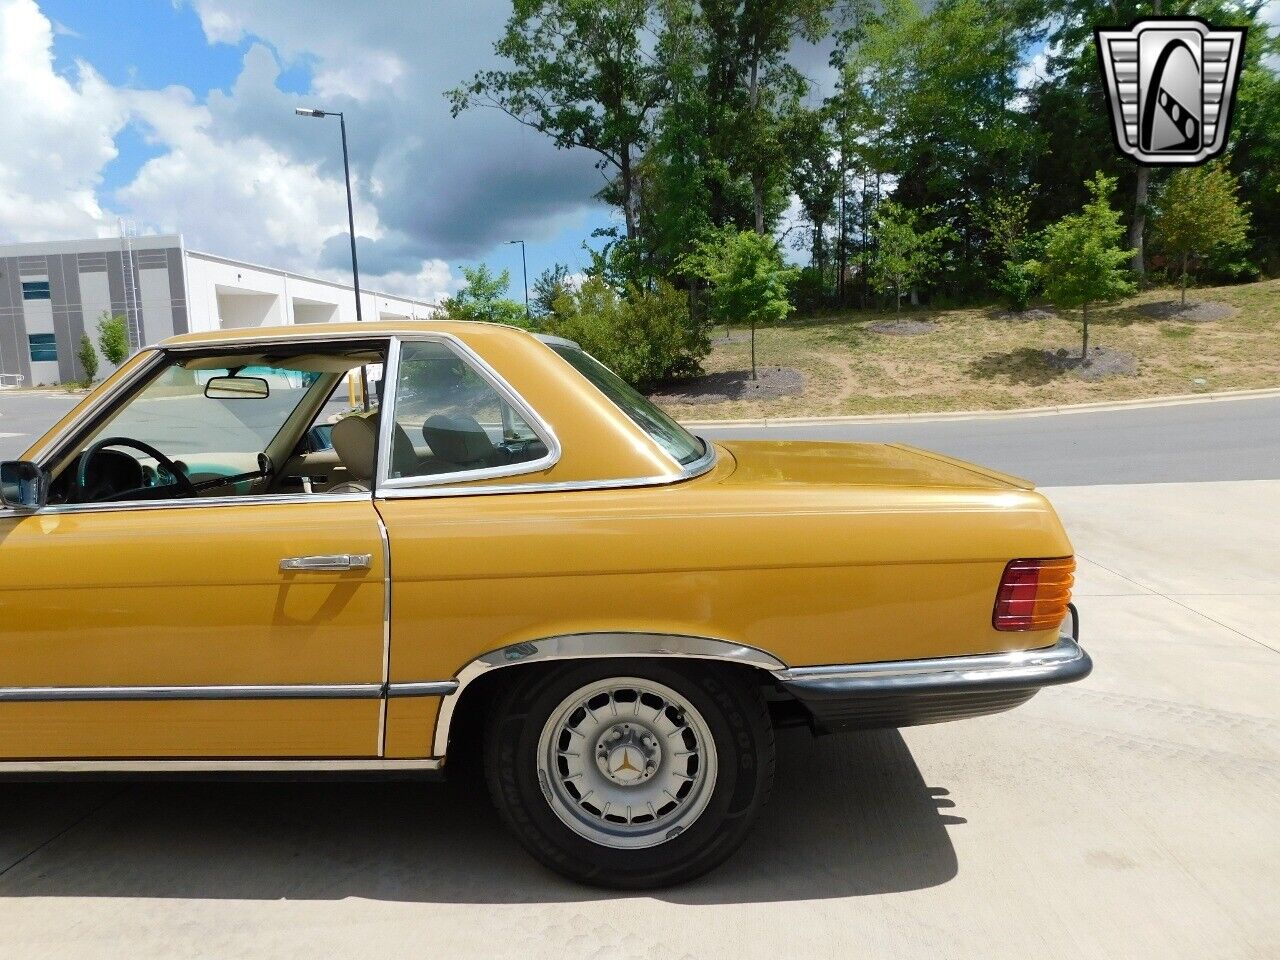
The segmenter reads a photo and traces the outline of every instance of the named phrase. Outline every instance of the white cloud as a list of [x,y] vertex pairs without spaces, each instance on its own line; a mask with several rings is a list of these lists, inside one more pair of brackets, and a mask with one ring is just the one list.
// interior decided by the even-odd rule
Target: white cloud
[[79,63],[74,81],[55,73],[52,57],[53,27],[30,0],[0,0],[0,144],[0,235],[8,239],[44,239],[77,235],[97,236],[107,230],[112,216],[101,206],[97,193],[102,167],[116,156],[114,139],[125,124],[127,113],[115,91],[87,64]]
[[[596,206],[591,196],[602,183],[588,153],[556,151],[547,139],[492,111],[474,111],[452,120],[442,92],[495,62],[490,49],[510,8],[508,0],[473,0],[462,20],[451,2],[411,0],[366,4],[354,18],[348,6],[299,0],[190,0],[210,44],[250,42],[233,88],[200,98],[184,87],[113,86],[84,61],[65,76],[54,63],[54,44],[68,31],[54,24],[32,0],[0,0],[0,195],[0,240],[31,240],[114,235],[120,216],[147,230],[181,231],[193,248],[345,280],[346,209],[336,122],[296,118],[292,107],[306,102],[347,112],[362,272],[371,288],[437,298],[459,287],[449,267],[513,236],[546,240]],[[127,127],[140,133],[157,154],[108,194],[102,174],[118,154],[116,140]],[[297,65],[310,72],[310,91],[297,97],[279,89],[280,71]]]

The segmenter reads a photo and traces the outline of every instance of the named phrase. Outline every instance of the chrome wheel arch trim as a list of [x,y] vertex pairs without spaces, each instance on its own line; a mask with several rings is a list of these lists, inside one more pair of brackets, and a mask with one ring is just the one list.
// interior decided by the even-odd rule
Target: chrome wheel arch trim
[[701,636],[636,632],[589,632],[563,635],[516,643],[490,651],[470,661],[455,676],[456,689],[441,699],[433,740],[433,754],[438,757],[446,756],[455,711],[467,687],[477,679],[497,669],[534,663],[635,657],[704,660],[741,664],[772,674],[786,669],[786,664],[768,652],[747,645]]

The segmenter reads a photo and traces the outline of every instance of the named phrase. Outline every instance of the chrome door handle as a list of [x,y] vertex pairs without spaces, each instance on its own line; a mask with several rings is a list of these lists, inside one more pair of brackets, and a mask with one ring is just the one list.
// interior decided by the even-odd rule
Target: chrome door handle
[[372,554],[334,554],[332,555],[318,555],[295,557],[282,559],[279,566],[281,571],[313,571],[311,572],[358,570],[367,570],[371,568]]

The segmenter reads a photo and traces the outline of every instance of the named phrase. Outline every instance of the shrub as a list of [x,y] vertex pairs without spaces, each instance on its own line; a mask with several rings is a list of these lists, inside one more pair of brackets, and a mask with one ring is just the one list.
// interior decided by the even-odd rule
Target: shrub
[[686,295],[663,280],[651,292],[630,286],[624,298],[600,276],[591,276],[575,291],[564,291],[555,302],[554,312],[545,319],[544,328],[547,332],[573,340],[637,388],[646,389],[667,380],[696,375],[701,372],[700,362],[710,350],[707,333],[691,323]]
[[993,286],[1005,299],[1011,309],[1020,312],[1027,309],[1031,296],[1035,293],[1038,283],[1035,271],[1026,263],[1006,259],[993,281]]
[[527,313],[524,305],[506,297],[510,282],[509,272],[505,270],[495,275],[484,263],[474,268],[462,267],[467,284],[453,297],[445,299],[443,305],[447,319],[497,323],[524,328],[529,326]]
[[112,315],[104,311],[99,319],[97,342],[103,356],[112,366],[119,366],[128,355],[129,347],[125,316],[118,314]]
[[99,360],[93,344],[88,335],[82,333],[77,352],[77,358],[83,371],[85,384],[91,384],[96,377],[99,369]]

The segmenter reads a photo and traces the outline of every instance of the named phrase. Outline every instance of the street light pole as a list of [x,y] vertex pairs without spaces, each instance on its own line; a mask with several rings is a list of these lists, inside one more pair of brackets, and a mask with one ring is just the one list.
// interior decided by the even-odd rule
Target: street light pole
[[529,300],[526,249],[525,241],[521,240],[508,241],[509,244],[520,244],[522,253],[522,270],[524,289],[524,300],[526,311],[526,323],[532,326]]
[[[332,112],[314,108],[297,107],[294,112],[300,116],[319,118],[338,116],[340,123],[340,133],[342,145],[351,255],[356,318],[357,323],[363,321],[353,206],[353,198],[350,177],[348,148],[344,112]],[[366,368],[361,365],[361,389],[365,411],[371,409],[368,391],[368,381]]]

